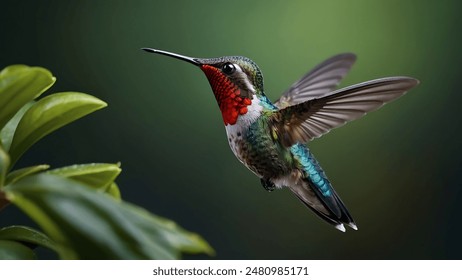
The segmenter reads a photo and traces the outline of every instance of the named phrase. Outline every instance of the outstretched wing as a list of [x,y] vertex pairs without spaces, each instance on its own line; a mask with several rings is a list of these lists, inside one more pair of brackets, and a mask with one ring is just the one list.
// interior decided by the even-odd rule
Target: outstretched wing
[[320,97],[334,90],[343,78],[348,72],[356,60],[356,56],[351,53],[344,53],[332,57],[321,63],[297,81],[286,91],[283,94],[275,103],[278,108],[282,108],[304,102],[308,100]]
[[323,97],[311,100],[279,110],[271,116],[271,120],[274,131],[277,135],[283,145],[289,147],[296,143],[305,143],[326,133],[332,129],[341,126],[347,122],[357,119],[368,112],[376,110],[385,104],[401,96],[420,82],[416,79],[408,77],[389,77],[369,81],[344,88],[328,94]]

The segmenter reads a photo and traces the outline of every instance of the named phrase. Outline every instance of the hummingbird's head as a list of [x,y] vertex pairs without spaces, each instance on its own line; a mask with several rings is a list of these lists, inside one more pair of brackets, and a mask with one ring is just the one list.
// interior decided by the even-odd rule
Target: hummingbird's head
[[263,77],[257,65],[251,60],[245,57],[239,56],[227,56],[216,58],[194,58],[159,50],[144,48],[143,50],[176,58],[193,64],[199,67],[205,74],[210,84],[222,114],[225,125],[232,125],[236,123],[239,116],[247,114],[248,110],[247,106],[251,106],[253,98],[257,98],[263,94]]

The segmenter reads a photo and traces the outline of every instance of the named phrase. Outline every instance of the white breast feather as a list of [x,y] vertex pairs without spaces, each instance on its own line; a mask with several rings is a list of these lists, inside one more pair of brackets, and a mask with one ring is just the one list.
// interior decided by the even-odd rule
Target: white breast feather
[[229,124],[225,126],[226,131],[230,147],[235,155],[243,164],[247,166],[245,162],[241,158],[240,148],[238,144],[243,138],[244,133],[249,127],[260,115],[263,108],[260,104],[260,102],[256,95],[253,95],[251,100],[252,104],[247,107],[248,111],[245,115],[239,115],[237,121],[233,126]]

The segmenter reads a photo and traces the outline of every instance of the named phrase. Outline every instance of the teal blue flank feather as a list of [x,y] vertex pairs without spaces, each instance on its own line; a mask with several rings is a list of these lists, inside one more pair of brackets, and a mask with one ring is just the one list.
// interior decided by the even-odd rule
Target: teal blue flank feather
[[298,143],[290,147],[290,149],[296,160],[298,160],[303,169],[307,174],[307,175],[312,182],[318,189],[323,196],[328,197],[332,195],[331,189],[331,185],[326,176],[324,172],[317,161],[306,146],[302,144]]

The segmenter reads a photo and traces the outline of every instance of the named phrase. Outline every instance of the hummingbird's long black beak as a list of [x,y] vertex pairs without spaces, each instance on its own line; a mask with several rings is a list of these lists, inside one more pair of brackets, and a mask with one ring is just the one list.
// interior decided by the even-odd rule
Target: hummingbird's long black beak
[[154,53],[172,57],[177,59],[185,61],[193,64],[197,66],[203,65],[195,58],[189,57],[182,55],[165,51],[161,50],[154,49],[150,48],[142,48],[142,50],[152,53]]

